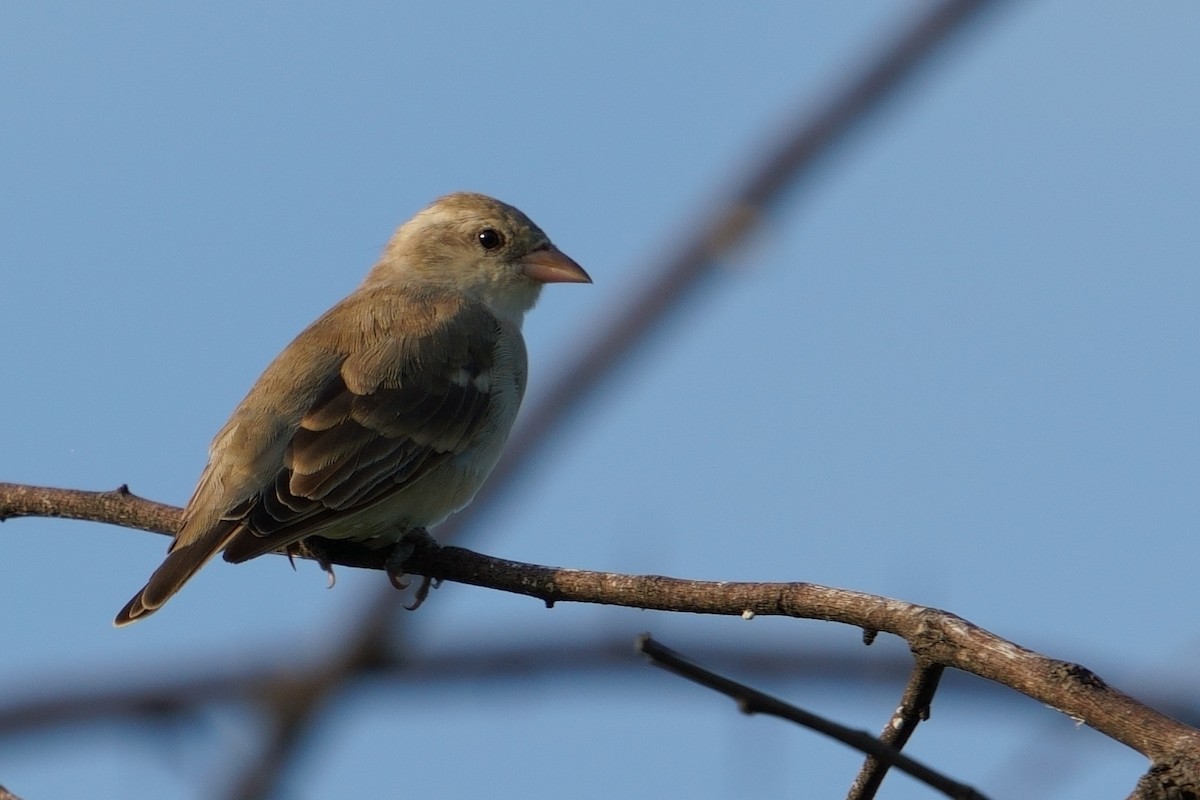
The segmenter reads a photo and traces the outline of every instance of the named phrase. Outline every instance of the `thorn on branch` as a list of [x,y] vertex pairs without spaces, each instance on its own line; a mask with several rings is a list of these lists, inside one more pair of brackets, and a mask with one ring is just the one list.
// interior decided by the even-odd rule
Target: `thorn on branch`
[[1108,688],[1106,683],[1095,673],[1089,669],[1079,664],[1070,662],[1061,662],[1054,671],[1054,677],[1061,680],[1072,682],[1081,688],[1103,690]]

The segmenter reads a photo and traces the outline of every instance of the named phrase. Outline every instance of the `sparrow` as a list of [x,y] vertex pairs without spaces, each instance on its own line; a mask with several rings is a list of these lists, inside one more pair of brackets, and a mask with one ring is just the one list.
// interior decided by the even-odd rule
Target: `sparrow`
[[526,386],[527,358],[521,330],[524,314],[534,306],[544,283],[591,283],[585,270],[555,247],[539,227],[518,209],[482,194],[456,193],[438,199],[398,229],[361,285],[297,336],[265,370],[210,444],[209,458],[164,561],[114,619],[120,627],[155,612],[218,552],[234,564],[274,551],[290,552],[307,536],[362,541],[373,547],[391,547],[467,505],[495,466],[516,417]]

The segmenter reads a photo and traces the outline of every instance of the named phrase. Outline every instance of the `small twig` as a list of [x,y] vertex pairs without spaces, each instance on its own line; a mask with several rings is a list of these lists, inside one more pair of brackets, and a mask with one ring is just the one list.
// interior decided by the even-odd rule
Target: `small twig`
[[986,800],[986,796],[969,786],[960,783],[904,755],[897,749],[876,739],[868,733],[846,727],[691,663],[680,654],[653,640],[648,633],[638,639],[638,649],[652,659],[654,663],[690,680],[726,695],[735,701],[743,713],[750,714],[762,713],[791,721],[821,733],[899,769],[948,796],[960,800]]
[[[878,739],[898,751],[902,750],[919,723],[929,718],[932,700],[944,671],[944,666],[918,659],[914,666],[900,704]],[[847,800],[870,800],[874,798],[890,766],[886,761],[868,755],[847,796]]]

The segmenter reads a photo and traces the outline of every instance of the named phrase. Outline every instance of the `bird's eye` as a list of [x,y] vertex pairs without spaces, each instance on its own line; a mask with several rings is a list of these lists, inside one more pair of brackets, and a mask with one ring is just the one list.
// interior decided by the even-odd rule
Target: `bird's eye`
[[494,229],[490,228],[486,228],[479,232],[477,238],[480,245],[486,250],[493,250],[503,245],[504,241],[503,235]]

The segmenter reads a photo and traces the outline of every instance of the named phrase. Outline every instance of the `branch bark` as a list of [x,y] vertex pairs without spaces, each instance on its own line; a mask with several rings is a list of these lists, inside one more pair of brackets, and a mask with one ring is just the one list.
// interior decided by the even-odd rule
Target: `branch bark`
[[[541,566],[494,558],[465,549],[427,544],[418,546],[404,566],[415,574],[524,595],[542,600],[548,607],[561,602],[593,603],[664,611],[743,616],[781,616],[837,622],[858,627],[871,636],[880,631],[904,638],[919,663],[954,668],[1007,686],[1054,708],[1141,753],[1153,763],[1132,797],[1200,797],[1200,731],[1154,710],[1114,688],[1082,665],[1043,656],[1006,640],[951,613],[875,595],[803,582],[771,583],[694,581],[653,575],[640,576]],[[158,533],[173,531],[182,510],[138,497],[123,486],[113,492],[86,492],[0,483],[0,521],[20,517],[60,517],[109,523]],[[335,565],[384,569],[389,553],[351,542],[322,539],[321,555]]]

